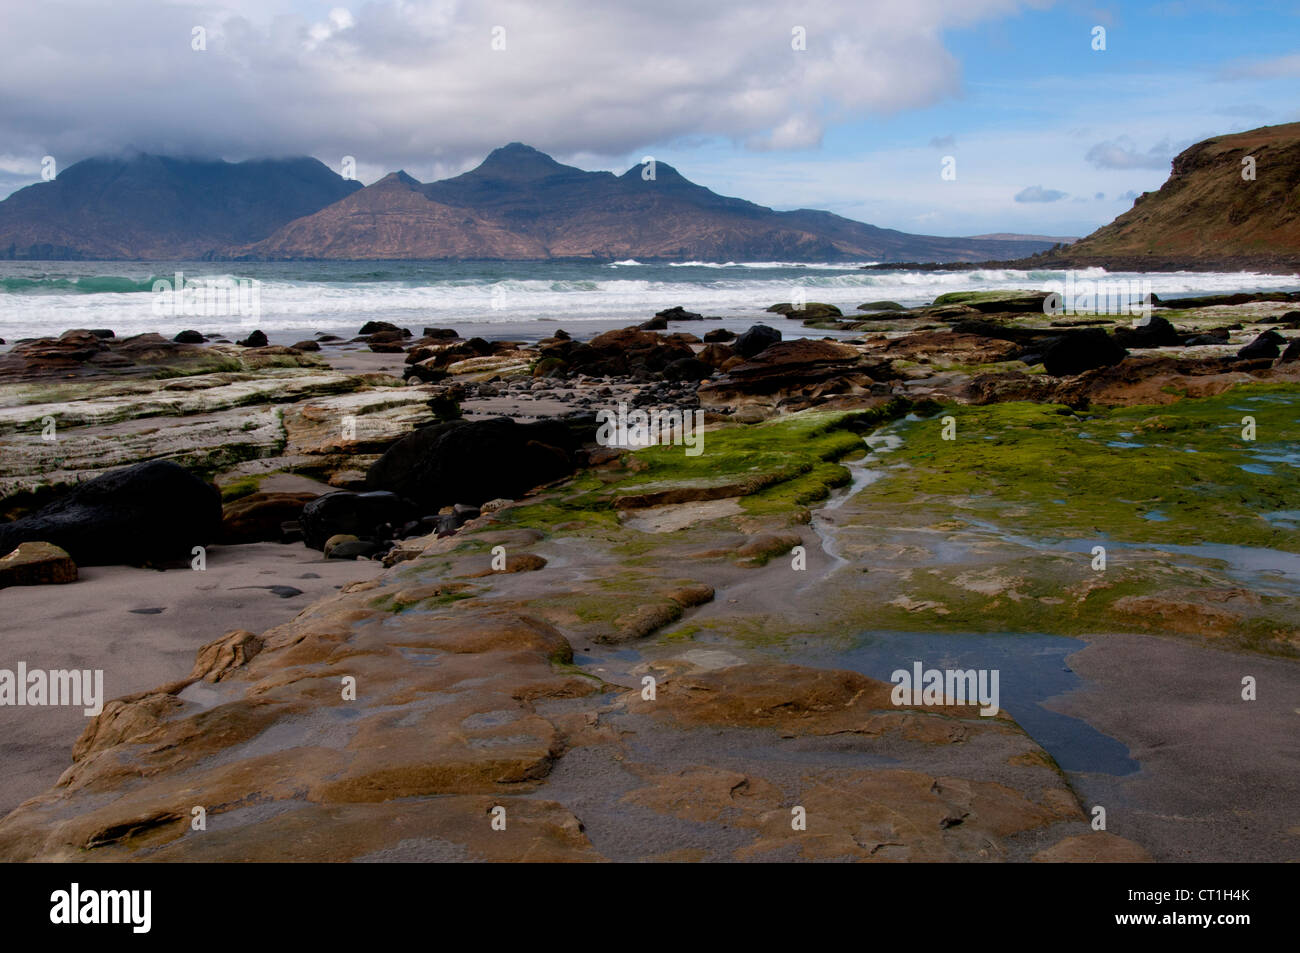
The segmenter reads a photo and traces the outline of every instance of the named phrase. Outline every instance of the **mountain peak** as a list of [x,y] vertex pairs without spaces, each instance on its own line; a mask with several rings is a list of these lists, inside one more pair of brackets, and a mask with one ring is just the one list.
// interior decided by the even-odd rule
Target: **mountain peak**
[[648,163],[638,163],[632,166],[619,177],[623,180],[629,182],[640,180],[659,182],[673,184],[681,184],[694,185],[674,167],[660,160],[655,160],[653,169],[654,179],[650,180],[645,179]]
[[421,183],[403,170],[399,170],[387,174],[374,183],[372,187],[379,186],[392,187],[401,186],[412,189],[420,189]]
[[473,172],[499,178],[522,179],[540,178],[563,170],[567,168],[548,155],[534,148],[519,142],[513,142],[493,150]]

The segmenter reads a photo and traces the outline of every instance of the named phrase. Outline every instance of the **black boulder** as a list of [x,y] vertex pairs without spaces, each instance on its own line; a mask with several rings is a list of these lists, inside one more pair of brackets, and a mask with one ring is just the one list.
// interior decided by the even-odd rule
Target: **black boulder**
[[1042,353],[1041,359],[1047,373],[1056,376],[1068,376],[1082,373],[1086,371],[1119,363],[1127,356],[1126,350],[1101,329],[1092,328],[1065,334],[1048,344]]
[[736,353],[745,358],[751,358],[772,345],[778,343],[783,339],[780,331],[763,324],[753,326],[738,336],[732,346]]
[[571,474],[576,467],[575,453],[594,431],[594,420],[578,424],[554,420],[519,423],[505,417],[474,421],[452,420],[417,429],[389,448],[367,473],[367,488],[390,490],[419,504],[424,513],[458,503],[477,505],[495,498],[517,499],[534,487]]
[[6,554],[25,541],[45,541],[63,548],[80,565],[134,564],[190,559],[193,547],[209,543],[218,537],[222,521],[222,504],[218,489],[171,461],[149,461],[109,472],[77,486],[64,496],[32,514],[0,526],[0,555]]
[[322,551],[325,543],[334,535],[343,534],[373,539],[392,538],[393,528],[402,526],[419,514],[410,503],[390,491],[366,492],[339,491],[322,495],[307,503],[299,520],[306,545]]

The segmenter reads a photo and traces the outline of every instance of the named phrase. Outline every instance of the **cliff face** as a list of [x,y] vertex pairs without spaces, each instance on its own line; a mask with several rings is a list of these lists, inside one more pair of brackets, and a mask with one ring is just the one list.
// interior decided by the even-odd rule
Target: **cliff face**
[[[1157,192],[1141,195],[1131,210],[1047,261],[1068,265],[1105,265],[1115,270],[1153,268],[1300,268],[1300,122],[1208,139],[1189,148],[1174,159],[1170,178]],[[1243,158],[1254,157],[1254,179],[1243,178]]]
[[200,257],[227,246],[255,241],[294,219],[311,214],[360,189],[360,183],[343,179],[315,159],[258,160],[239,163],[139,155],[127,158],[91,159],[71,165],[52,180],[21,189],[0,204],[0,259],[168,259]]

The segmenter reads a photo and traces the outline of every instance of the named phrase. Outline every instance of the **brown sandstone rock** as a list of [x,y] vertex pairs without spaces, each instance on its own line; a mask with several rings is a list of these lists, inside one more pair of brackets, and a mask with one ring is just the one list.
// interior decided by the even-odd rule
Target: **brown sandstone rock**
[[1056,844],[1039,852],[1032,857],[1032,862],[1055,863],[1140,863],[1153,861],[1146,850],[1136,843],[1108,832],[1093,832],[1065,838]]
[[0,558],[0,587],[71,583],[77,581],[78,573],[76,564],[65,550],[50,543],[40,542],[23,542],[8,554]]
[[546,567],[547,561],[543,558],[533,553],[520,553],[506,556],[503,569],[488,569],[472,573],[462,578],[477,578],[492,575],[498,573],[514,573],[536,571]]
[[244,630],[235,630],[201,647],[190,677],[215,683],[227,676],[233,670],[246,664],[262,650],[264,643],[259,636]]
[[261,541],[278,541],[282,536],[281,523],[298,520],[306,503],[315,498],[318,494],[307,492],[257,492],[224,505],[220,541],[227,544],[246,543]]
[[722,378],[703,383],[697,392],[703,408],[756,406],[769,409],[796,410],[824,402],[831,397],[860,397],[870,394],[872,383],[895,376],[885,363],[868,364],[856,348],[826,341],[802,339],[775,343],[747,361],[733,365],[729,359],[721,366],[725,373]]
[[761,567],[774,557],[790,551],[793,547],[802,544],[802,539],[798,535],[790,533],[781,533],[777,534],[762,534],[749,540],[735,552],[738,564],[747,567]]

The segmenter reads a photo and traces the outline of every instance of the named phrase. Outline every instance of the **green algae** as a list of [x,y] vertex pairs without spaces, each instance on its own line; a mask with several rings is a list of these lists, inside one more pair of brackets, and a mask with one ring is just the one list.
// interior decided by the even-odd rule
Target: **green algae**
[[[936,506],[989,518],[1015,506],[1017,531],[1050,539],[1110,539],[1128,542],[1193,544],[1211,542],[1255,546],[1300,552],[1300,534],[1269,523],[1262,514],[1289,508],[1300,492],[1300,467],[1270,463],[1271,473],[1254,473],[1242,467],[1260,465],[1259,455],[1284,455],[1300,436],[1300,389],[1287,385],[1246,385],[1215,397],[1179,401],[1172,405],[1118,408],[1077,415],[1066,408],[1021,402],[947,409],[956,421],[956,440],[944,440],[942,422],[934,419],[898,427],[904,444],[891,454],[886,477],[865,490],[865,500],[884,506]],[[1242,439],[1243,417],[1255,419],[1257,440]]]
[[250,475],[241,477],[222,486],[221,491],[222,502],[227,503],[241,499],[257,492],[264,477],[263,475]]
[[[157,367],[150,376],[156,380],[164,380],[227,372],[239,372],[245,370],[245,366],[236,356],[216,355],[190,364],[169,365]],[[295,364],[273,365],[274,366],[299,366]]]
[[399,599],[397,594],[380,596],[369,601],[368,607],[395,614],[399,614],[411,609],[428,610],[449,605],[461,601],[471,599],[479,594],[480,590],[473,591],[446,591],[425,598],[407,601]]
[[752,515],[779,514],[826,499],[834,489],[850,483],[852,473],[838,462],[862,453],[862,436],[880,424],[914,411],[933,412],[934,402],[915,403],[901,398],[864,411],[835,412],[807,411],[751,425],[727,425],[704,432],[703,453],[689,457],[682,446],[660,445],[628,452],[622,469],[585,471],[542,500],[502,511],[502,520],[512,525],[549,531],[563,525],[566,532],[618,542],[626,556],[641,555],[652,542],[640,545],[622,534],[614,504],[616,498],[695,487],[703,491],[726,484],[745,487],[737,493],[741,507]]
[[1023,289],[1011,289],[999,291],[969,291],[953,292],[942,294],[934,299],[931,306],[939,306],[959,304],[970,304],[1019,299],[1034,296],[1035,292]]

